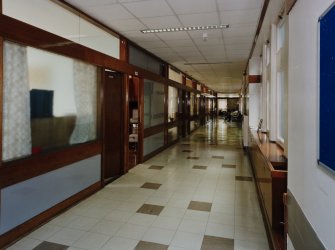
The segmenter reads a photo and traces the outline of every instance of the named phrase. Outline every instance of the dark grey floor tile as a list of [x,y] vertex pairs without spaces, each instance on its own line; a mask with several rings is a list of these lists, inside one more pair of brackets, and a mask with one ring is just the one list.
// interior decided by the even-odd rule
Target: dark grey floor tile
[[148,183],[144,183],[141,187],[141,188],[152,189],[156,190],[162,185],[158,183],[152,183],[146,182]]
[[160,170],[164,168],[164,166],[158,165],[151,165],[148,169]]
[[206,170],[207,168],[207,166],[197,165],[195,165],[191,168],[196,169]]
[[232,239],[225,238],[219,237],[209,236],[205,235],[202,243],[201,250],[234,250],[234,240]]
[[242,176],[235,176],[235,180],[240,181],[252,181],[253,180],[252,177]]
[[168,245],[166,245],[150,242],[144,241],[140,241],[136,246],[134,250],[166,250],[168,249]]
[[189,204],[188,208],[186,209],[201,211],[209,212],[211,211],[212,203],[196,201],[191,201]]
[[159,215],[164,208],[164,206],[155,205],[149,204],[143,204],[137,211],[137,213],[140,213],[152,215]]
[[68,249],[69,246],[59,244],[50,242],[44,241],[34,248],[32,249],[35,250],[63,250]]

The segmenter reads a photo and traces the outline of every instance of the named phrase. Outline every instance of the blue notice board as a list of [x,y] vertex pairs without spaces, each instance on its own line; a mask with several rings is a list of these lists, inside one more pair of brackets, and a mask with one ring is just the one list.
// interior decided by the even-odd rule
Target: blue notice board
[[328,168],[333,171],[335,171],[335,5],[332,5],[319,20],[319,33],[320,37],[319,48],[320,70],[319,68],[320,80],[319,113],[319,164]]

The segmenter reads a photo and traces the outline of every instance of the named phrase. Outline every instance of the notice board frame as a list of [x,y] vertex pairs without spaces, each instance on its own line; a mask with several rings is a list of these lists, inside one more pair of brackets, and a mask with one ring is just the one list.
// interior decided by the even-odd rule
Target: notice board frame
[[319,84],[319,99],[318,103],[319,107],[318,113],[319,117],[318,132],[318,164],[321,166],[326,168],[335,174],[335,2],[319,17],[318,27],[319,41]]

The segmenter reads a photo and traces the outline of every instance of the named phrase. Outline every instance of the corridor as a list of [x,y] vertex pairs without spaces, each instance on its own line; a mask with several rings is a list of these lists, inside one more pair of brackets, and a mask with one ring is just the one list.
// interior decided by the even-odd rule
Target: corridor
[[141,249],[154,250],[167,249],[171,250],[222,249],[253,249],[257,250],[268,249],[267,239],[259,206],[248,158],[241,147],[242,143],[241,127],[237,124],[218,120],[196,130],[193,134],[144,163],[137,166],[128,173],[112,183],[105,188],[60,215],[19,241],[8,249],[96,249],[113,250]]

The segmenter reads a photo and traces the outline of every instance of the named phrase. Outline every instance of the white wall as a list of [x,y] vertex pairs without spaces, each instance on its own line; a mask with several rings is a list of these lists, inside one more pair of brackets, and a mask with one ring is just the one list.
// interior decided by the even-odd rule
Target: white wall
[[249,127],[255,129],[257,128],[259,123],[260,117],[260,111],[261,107],[260,105],[261,95],[261,91],[262,87],[261,83],[253,83],[248,85],[249,91]]
[[106,54],[118,59],[120,58],[119,43],[120,42],[118,38],[108,33],[67,10],[49,0],[3,0],[3,12],[4,14],[42,29],[88,47]]
[[[252,82],[248,84],[249,94],[249,127],[252,128],[257,128],[261,117],[261,110],[262,88],[262,84],[260,83],[252,83]],[[262,71],[261,67],[262,63],[261,57],[254,57],[249,60],[248,75],[261,75]]]
[[289,75],[288,100],[288,187],[295,197],[307,218],[316,232],[319,238],[327,249],[335,249],[335,241],[334,237],[335,227],[335,175],[330,173],[317,165],[317,149],[318,133],[317,129],[318,119],[318,51],[318,17],[334,2],[331,0],[303,0],[297,2],[290,14],[289,19]]

